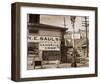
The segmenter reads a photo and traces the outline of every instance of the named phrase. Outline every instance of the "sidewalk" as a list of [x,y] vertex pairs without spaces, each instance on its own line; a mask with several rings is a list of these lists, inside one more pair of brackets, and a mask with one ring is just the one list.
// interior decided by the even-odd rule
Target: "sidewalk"
[[[72,68],[71,65],[71,63],[64,63],[62,64],[58,64],[60,65],[54,64],[46,64],[42,65],[42,69],[57,68]],[[74,68],[81,67],[88,67],[90,65],[86,64],[83,64],[77,63],[77,67]],[[36,69],[40,68],[37,66],[36,66],[37,68]]]

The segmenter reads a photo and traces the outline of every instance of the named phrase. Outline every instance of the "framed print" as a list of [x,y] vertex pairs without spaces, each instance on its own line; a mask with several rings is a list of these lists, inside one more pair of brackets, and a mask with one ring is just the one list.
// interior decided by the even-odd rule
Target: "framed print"
[[97,24],[98,26],[97,17],[97,7],[74,6],[64,5],[56,5],[46,4],[26,3],[17,2],[12,4],[12,52],[12,72],[11,79],[14,81],[27,81],[42,80],[61,79],[74,78],[89,77],[93,77],[97,76]]

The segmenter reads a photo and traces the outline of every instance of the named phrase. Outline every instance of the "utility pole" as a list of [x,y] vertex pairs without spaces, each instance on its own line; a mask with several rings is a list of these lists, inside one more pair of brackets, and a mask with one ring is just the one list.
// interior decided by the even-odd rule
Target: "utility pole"
[[[88,17],[86,16],[85,15],[84,20],[82,24],[82,26],[86,27],[85,28],[86,36],[86,40],[87,50],[87,54],[88,52],[88,26],[89,28]],[[88,53],[87,56],[88,58]]]
[[71,23],[73,28],[72,35],[73,48],[72,57],[72,62],[71,66],[73,67],[77,67],[76,60],[75,47],[75,40],[74,36],[75,32],[75,22],[76,16],[70,16]]
[[[61,42],[61,63],[66,63],[67,62],[66,49],[65,45],[65,41],[64,37],[66,30],[62,30],[61,33],[62,33]],[[66,16],[64,16],[64,28],[68,29],[66,27]]]

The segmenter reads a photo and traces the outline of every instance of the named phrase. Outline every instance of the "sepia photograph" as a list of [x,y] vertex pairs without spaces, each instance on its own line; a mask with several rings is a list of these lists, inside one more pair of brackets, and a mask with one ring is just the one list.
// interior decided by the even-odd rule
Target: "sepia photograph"
[[97,23],[98,25],[97,18],[97,7],[74,6],[66,5],[59,5],[45,4],[27,3],[23,3],[17,2],[12,4],[12,51],[12,55],[11,62],[12,66],[11,70],[12,74],[11,79],[15,81],[26,81],[43,80],[60,79],[73,78],[92,77],[96,77],[97,75],[97,46],[98,48],[97,41]]
[[88,45],[89,23],[89,17],[87,16],[74,16],[52,15],[51,15],[33,14],[27,14],[27,51],[27,70],[41,69],[56,68],[66,68],[89,67],[89,57],[88,53],[89,51],[88,47],[89,43]]

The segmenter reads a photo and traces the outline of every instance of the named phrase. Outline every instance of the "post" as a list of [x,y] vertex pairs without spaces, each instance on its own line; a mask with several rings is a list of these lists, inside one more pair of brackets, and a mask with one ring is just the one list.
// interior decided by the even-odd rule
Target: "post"
[[[61,59],[60,57],[61,63],[66,63],[67,59],[66,52],[65,42],[64,35],[66,31],[65,29],[63,30],[61,30],[62,37],[61,38]],[[66,19],[64,15],[64,28],[66,28]]]
[[[88,28],[89,24],[87,22],[87,17],[85,15],[85,23],[86,33],[86,37],[87,49],[87,54],[88,52],[88,46],[89,48],[88,43]],[[87,56],[88,58],[88,53]]]
[[72,58],[72,62],[71,67],[77,67],[76,60],[76,56],[75,52],[76,54],[75,47],[75,40],[74,36],[75,32],[75,22],[76,16],[71,16],[70,18],[72,25],[73,29],[72,34],[72,39],[73,47]]

